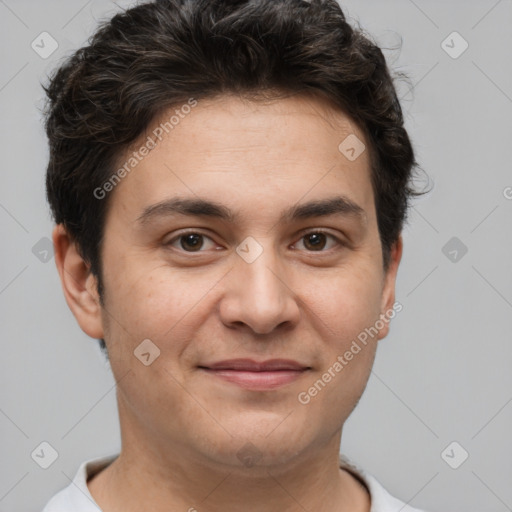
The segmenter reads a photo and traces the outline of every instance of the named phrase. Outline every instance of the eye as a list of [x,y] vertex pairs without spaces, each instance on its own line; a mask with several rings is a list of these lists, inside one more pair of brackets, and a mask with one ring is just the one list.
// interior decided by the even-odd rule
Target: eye
[[[204,250],[215,248],[216,244],[211,238],[202,233],[195,231],[189,231],[176,236],[164,245],[190,253],[199,252],[204,252]],[[300,242],[308,252],[326,252],[333,247],[346,245],[340,239],[325,231],[318,229],[302,235]],[[329,240],[334,241],[329,248]]]
[[343,246],[344,244],[340,239],[329,233],[322,230],[317,230],[306,233],[302,235],[301,240],[305,242],[303,244],[307,251],[312,252],[328,252],[323,250],[328,245],[327,240],[330,239],[335,241],[335,245],[339,245]]
[[189,232],[183,233],[169,241],[166,245],[180,249],[184,250],[186,252],[202,252],[201,249],[205,247],[205,240],[209,240],[211,242],[211,246],[215,247],[216,244],[210,238],[203,234],[198,232],[191,231]]

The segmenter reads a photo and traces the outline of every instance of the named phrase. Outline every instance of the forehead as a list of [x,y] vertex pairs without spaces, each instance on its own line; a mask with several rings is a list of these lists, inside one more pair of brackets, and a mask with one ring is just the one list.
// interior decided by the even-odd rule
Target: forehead
[[[193,197],[231,204],[234,210],[263,214],[265,205],[277,214],[302,199],[312,200],[340,194],[366,210],[374,203],[370,175],[370,157],[364,135],[356,123],[344,113],[332,107],[327,101],[312,96],[297,96],[268,101],[253,101],[230,95],[194,102],[185,102],[163,112],[155,118],[138,140],[122,155],[117,163],[120,168],[130,160],[138,160],[113,191],[112,202],[139,216],[146,209],[171,197]],[[151,146],[151,150],[140,157],[144,145]]]

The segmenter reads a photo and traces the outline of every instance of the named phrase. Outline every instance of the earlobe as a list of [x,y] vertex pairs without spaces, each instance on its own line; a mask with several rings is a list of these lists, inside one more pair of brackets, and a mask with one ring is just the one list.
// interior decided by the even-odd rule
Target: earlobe
[[55,259],[66,301],[83,331],[93,338],[104,338],[100,301],[97,289],[97,278],[91,273],[89,264],[84,261],[77,248],[75,243],[62,225],[57,225],[53,231],[53,240],[55,252]]
[[378,340],[386,337],[389,331],[390,312],[394,317],[395,292],[396,278],[403,251],[403,240],[401,234],[391,248],[389,265],[384,280],[384,285],[382,294],[381,311],[381,318],[383,321],[384,327],[379,331]]

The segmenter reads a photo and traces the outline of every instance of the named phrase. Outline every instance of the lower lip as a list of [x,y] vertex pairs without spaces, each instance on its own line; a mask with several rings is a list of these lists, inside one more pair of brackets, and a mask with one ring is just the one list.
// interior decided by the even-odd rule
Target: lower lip
[[246,389],[263,390],[274,389],[292,382],[298,379],[307,370],[288,370],[255,372],[251,371],[225,370],[219,370],[205,369],[208,373],[227,381],[238,385]]

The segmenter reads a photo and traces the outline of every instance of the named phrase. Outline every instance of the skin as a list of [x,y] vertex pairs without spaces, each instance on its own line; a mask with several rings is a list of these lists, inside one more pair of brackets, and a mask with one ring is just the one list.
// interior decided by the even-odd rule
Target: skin
[[[298,393],[308,390],[349,347],[357,335],[391,309],[395,301],[395,279],[402,252],[401,237],[393,247],[388,271],[384,271],[367,150],[352,163],[337,148],[350,133],[367,143],[356,124],[319,97],[299,96],[254,103],[231,95],[202,101],[111,192],[101,256],[105,291],[103,308],[96,290],[97,282],[61,225],[54,229],[56,260],[66,299],[81,328],[92,338],[105,338],[117,387],[122,444],[120,457],[88,483],[91,494],[105,512],[192,510],[213,512],[229,510],[260,511],[370,511],[369,494],[353,476],[339,467],[338,459],[343,425],[364,392],[374,359],[377,342],[388,334],[388,324],[305,406],[298,401]],[[199,370],[198,365],[233,358],[290,358],[311,367],[294,381],[271,391],[247,390]],[[233,222],[202,216],[154,215],[143,225],[136,219],[149,207],[175,196],[216,201],[239,215]],[[330,198],[341,194],[364,210],[362,216],[343,214],[280,222],[280,213],[297,204]],[[264,251],[253,263],[247,263],[235,250],[246,237],[254,237]],[[147,367],[133,354],[135,348],[148,338],[160,349],[160,355]],[[244,465],[237,455],[250,441],[261,458],[252,466]],[[186,228],[204,235],[201,248],[195,250],[180,236]],[[329,231],[316,248],[305,234],[319,229]],[[133,148],[139,147],[159,122],[158,118]]]

